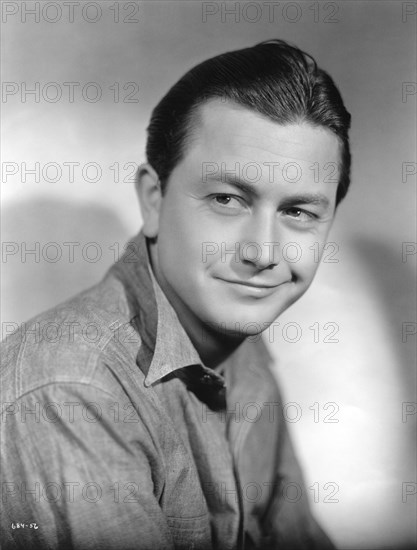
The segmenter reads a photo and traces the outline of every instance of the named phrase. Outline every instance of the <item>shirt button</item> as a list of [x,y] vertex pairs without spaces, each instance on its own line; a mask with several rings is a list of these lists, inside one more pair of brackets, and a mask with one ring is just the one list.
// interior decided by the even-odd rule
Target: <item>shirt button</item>
[[211,381],[211,376],[208,374],[204,374],[202,378],[202,381],[205,383],[210,383]]

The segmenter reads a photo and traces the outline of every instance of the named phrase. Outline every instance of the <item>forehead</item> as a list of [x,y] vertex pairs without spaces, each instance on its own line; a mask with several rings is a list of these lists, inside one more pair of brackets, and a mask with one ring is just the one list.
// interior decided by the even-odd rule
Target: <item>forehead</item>
[[260,114],[230,102],[224,103],[218,99],[207,101],[200,107],[195,117],[190,143],[185,155],[185,160],[197,162],[223,162],[232,166],[236,163],[255,162],[263,169],[270,168],[272,162],[278,164],[294,163],[307,170],[315,163],[322,167],[329,162],[340,163],[340,141],[329,129],[302,121],[295,123],[283,125],[271,120]]

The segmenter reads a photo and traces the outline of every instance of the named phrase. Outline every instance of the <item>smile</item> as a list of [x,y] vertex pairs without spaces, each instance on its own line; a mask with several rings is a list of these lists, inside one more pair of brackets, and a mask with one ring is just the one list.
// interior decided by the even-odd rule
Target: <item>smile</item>
[[249,294],[257,296],[265,296],[271,294],[280,286],[279,284],[275,285],[260,283],[257,284],[252,282],[237,280],[233,280],[217,278],[222,282],[242,293]]
[[257,284],[251,282],[245,281],[234,280],[220,279],[227,283],[240,285],[253,288],[266,289],[271,289],[275,288],[280,285],[277,285]]

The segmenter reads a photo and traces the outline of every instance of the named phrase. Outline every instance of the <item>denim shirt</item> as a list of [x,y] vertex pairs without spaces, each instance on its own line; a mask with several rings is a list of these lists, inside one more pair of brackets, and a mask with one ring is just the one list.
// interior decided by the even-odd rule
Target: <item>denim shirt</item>
[[334,547],[311,515],[300,468],[295,457],[282,412],[282,402],[270,366],[270,358],[261,339],[246,340],[229,358],[222,374],[205,366],[151,272],[145,236],[140,232],[100,284],[24,324],[2,344],[1,386],[2,390],[2,508],[1,527],[3,548],[156,549],[325,549]]

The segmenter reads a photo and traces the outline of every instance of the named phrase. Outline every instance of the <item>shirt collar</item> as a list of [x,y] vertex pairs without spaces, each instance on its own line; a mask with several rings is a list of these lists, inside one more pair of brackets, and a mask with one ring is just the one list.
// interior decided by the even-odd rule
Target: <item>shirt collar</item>
[[152,271],[148,251],[146,238],[142,231],[124,247],[126,252],[112,268],[113,273],[121,280],[124,286],[128,302],[132,324],[140,332],[143,346],[147,347],[148,352],[139,349],[137,363],[145,375],[145,386],[150,386],[166,376],[176,371],[183,376],[185,367],[194,366],[191,378],[211,382],[218,387],[224,387],[224,378],[216,372],[204,366],[198,353],[180,322],[176,313],[158,283]]
[[149,269],[156,301],[158,314],[156,340],[155,348],[153,358],[147,375],[145,381],[145,386],[151,385],[161,378],[177,369],[193,365],[203,365],[199,355],[181,324],[174,310],[157,282],[149,264]]

